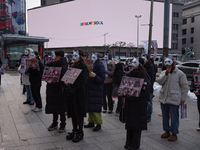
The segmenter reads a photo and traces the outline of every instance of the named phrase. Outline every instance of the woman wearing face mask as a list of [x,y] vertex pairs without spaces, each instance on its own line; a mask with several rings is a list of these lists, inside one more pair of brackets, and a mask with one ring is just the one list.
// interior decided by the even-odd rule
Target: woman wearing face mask
[[[83,125],[84,117],[86,117],[85,91],[85,87],[88,76],[88,70],[87,66],[84,61],[83,56],[84,58],[84,52],[80,50],[78,50],[73,52],[73,60],[74,62],[73,67],[78,69],[82,69],[82,70],[78,77],[73,84],[70,85],[71,87],[74,91],[72,96],[68,97],[67,113],[68,117],[68,118],[72,118],[72,122],[73,128],[72,132],[70,133],[66,136],[67,140],[71,140],[74,142],[78,142],[83,139],[84,134],[83,131]],[[68,86],[69,84],[66,82],[64,83]]]
[[31,53],[30,57],[33,59],[37,59],[38,61],[39,66],[39,70],[36,68],[34,68],[30,66],[30,67],[27,71],[28,74],[29,72],[29,79],[31,86],[31,90],[33,98],[36,104],[36,107],[33,109],[31,109],[35,112],[42,111],[42,101],[40,91],[41,86],[42,82],[43,69],[44,69],[43,65],[39,59],[38,54],[38,52],[34,51],[35,52]]
[[126,122],[125,127],[127,131],[126,138],[126,142],[124,147],[125,149],[134,150],[139,149],[140,147],[141,134],[142,130],[147,130],[147,105],[148,103],[150,86],[151,86],[150,78],[147,73],[145,69],[139,64],[139,58],[134,58],[131,64],[133,70],[128,74],[126,75],[130,77],[131,77],[144,79],[144,83],[141,90],[139,97],[137,97],[126,95],[125,98],[125,113],[126,111],[125,118]]
[[[163,123],[163,130],[166,132],[161,135],[161,138],[168,138],[168,141],[173,141],[177,140],[177,134],[180,132],[178,131],[179,125],[179,105],[184,103],[186,101],[188,90],[188,82],[185,74],[176,67],[175,62],[173,57],[169,57],[165,59],[165,65],[167,69],[164,71],[162,71],[157,81],[162,87],[160,91],[159,98],[159,100],[161,104],[162,115]],[[171,125],[169,125],[169,116],[169,112],[171,115]]]
[[92,54],[92,58],[91,58],[93,61],[94,62],[92,71],[89,72],[89,77],[87,81],[86,92],[86,108],[89,116],[88,119],[89,124],[83,126],[86,128],[89,128],[94,127],[94,124],[97,124],[95,128],[93,128],[93,131],[98,131],[101,129],[101,125],[103,122],[101,114],[102,107],[103,89],[103,88],[105,77],[106,72],[104,67],[100,60],[101,54]]

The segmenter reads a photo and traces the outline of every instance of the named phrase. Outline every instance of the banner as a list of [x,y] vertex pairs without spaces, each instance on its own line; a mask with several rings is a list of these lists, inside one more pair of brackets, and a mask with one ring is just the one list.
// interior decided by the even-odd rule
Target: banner
[[48,81],[55,82],[59,82],[59,79],[61,71],[62,68],[60,67],[45,67],[42,78],[42,81]]
[[73,84],[81,72],[83,70],[69,67],[68,69],[61,80],[62,81],[66,82],[65,81],[68,83]]
[[139,97],[141,90],[144,80],[145,79],[131,77],[123,76],[122,80],[119,87],[118,93],[121,94],[119,93],[124,93],[125,96],[127,94],[131,96]]

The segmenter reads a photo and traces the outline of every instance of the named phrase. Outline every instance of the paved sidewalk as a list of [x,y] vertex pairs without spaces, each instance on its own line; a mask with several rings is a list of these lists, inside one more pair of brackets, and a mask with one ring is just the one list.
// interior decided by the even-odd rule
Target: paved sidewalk
[[[35,113],[31,111],[31,106],[22,104],[26,97],[26,95],[22,95],[22,85],[20,85],[20,75],[16,72],[8,72],[2,76],[2,84],[0,88],[0,150],[52,150],[56,149],[69,150],[124,150],[125,138],[126,133],[124,125],[120,122],[115,114],[103,114],[103,121],[102,130],[98,132],[93,132],[92,129],[84,129],[85,137],[80,143],[74,143],[65,139],[66,134],[72,130],[71,120],[67,118],[66,132],[59,134],[57,130],[49,132],[47,128],[52,122],[52,115],[47,115],[44,111]],[[200,150],[200,132],[196,132],[196,128],[198,123],[198,113],[196,103],[196,101],[188,100],[188,119],[180,119],[180,128],[177,141],[173,142],[168,142],[167,139],[161,139],[160,136],[163,132],[162,127],[162,118],[157,115],[161,113],[159,101],[158,100],[158,93],[154,92],[155,96],[153,100],[153,110],[152,121],[148,125],[148,130],[142,132],[141,147],[139,147],[143,150]],[[41,92],[43,104],[43,109],[45,106],[45,82],[43,82]],[[117,101],[115,98],[115,108]],[[85,122],[87,123],[87,118],[85,118]]]

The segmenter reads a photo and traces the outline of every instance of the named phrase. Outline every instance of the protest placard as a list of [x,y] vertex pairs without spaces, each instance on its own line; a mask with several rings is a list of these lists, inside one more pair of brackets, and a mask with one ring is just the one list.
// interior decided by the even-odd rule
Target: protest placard
[[[197,92],[198,91],[200,90],[200,72],[195,72],[193,73],[194,77],[193,76],[194,80],[194,84]],[[196,94],[199,95],[200,95],[200,94]]]
[[0,68],[0,75],[4,75],[4,68],[2,68],[4,67]]
[[118,92],[119,94],[124,93],[125,96],[127,94],[131,96],[139,97],[141,90],[144,80],[144,79],[139,78],[129,77],[124,76],[122,79],[121,83],[120,84]]
[[59,82],[59,79],[61,71],[62,68],[60,67],[45,67],[42,78],[42,81],[48,81],[55,82]]
[[29,56],[25,56],[21,57],[21,67],[20,71],[21,73],[25,73],[26,69],[26,59],[29,59]]
[[68,69],[61,80],[62,81],[66,82],[65,81],[68,83],[73,84],[75,80],[76,80],[80,73],[81,73],[82,69],[78,69],[69,67]]
[[26,62],[26,70],[27,70],[31,67],[34,69],[40,70],[38,60],[36,59],[27,59],[25,60]]

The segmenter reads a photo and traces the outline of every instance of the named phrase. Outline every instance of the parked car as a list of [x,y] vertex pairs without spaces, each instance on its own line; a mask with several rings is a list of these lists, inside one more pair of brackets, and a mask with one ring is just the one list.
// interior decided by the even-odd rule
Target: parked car
[[125,64],[127,60],[133,60],[133,57],[125,57],[127,58],[122,58],[118,61],[121,63],[124,63]]
[[186,75],[186,76],[190,78],[191,77],[193,77],[193,73],[196,72],[199,66],[199,61],[187,61],[189,62],[184,62],[177,65],[177,68],[184,72]]
[[119,63],[119,60],[117,58],[113,58],[113,63],[115,64]]

